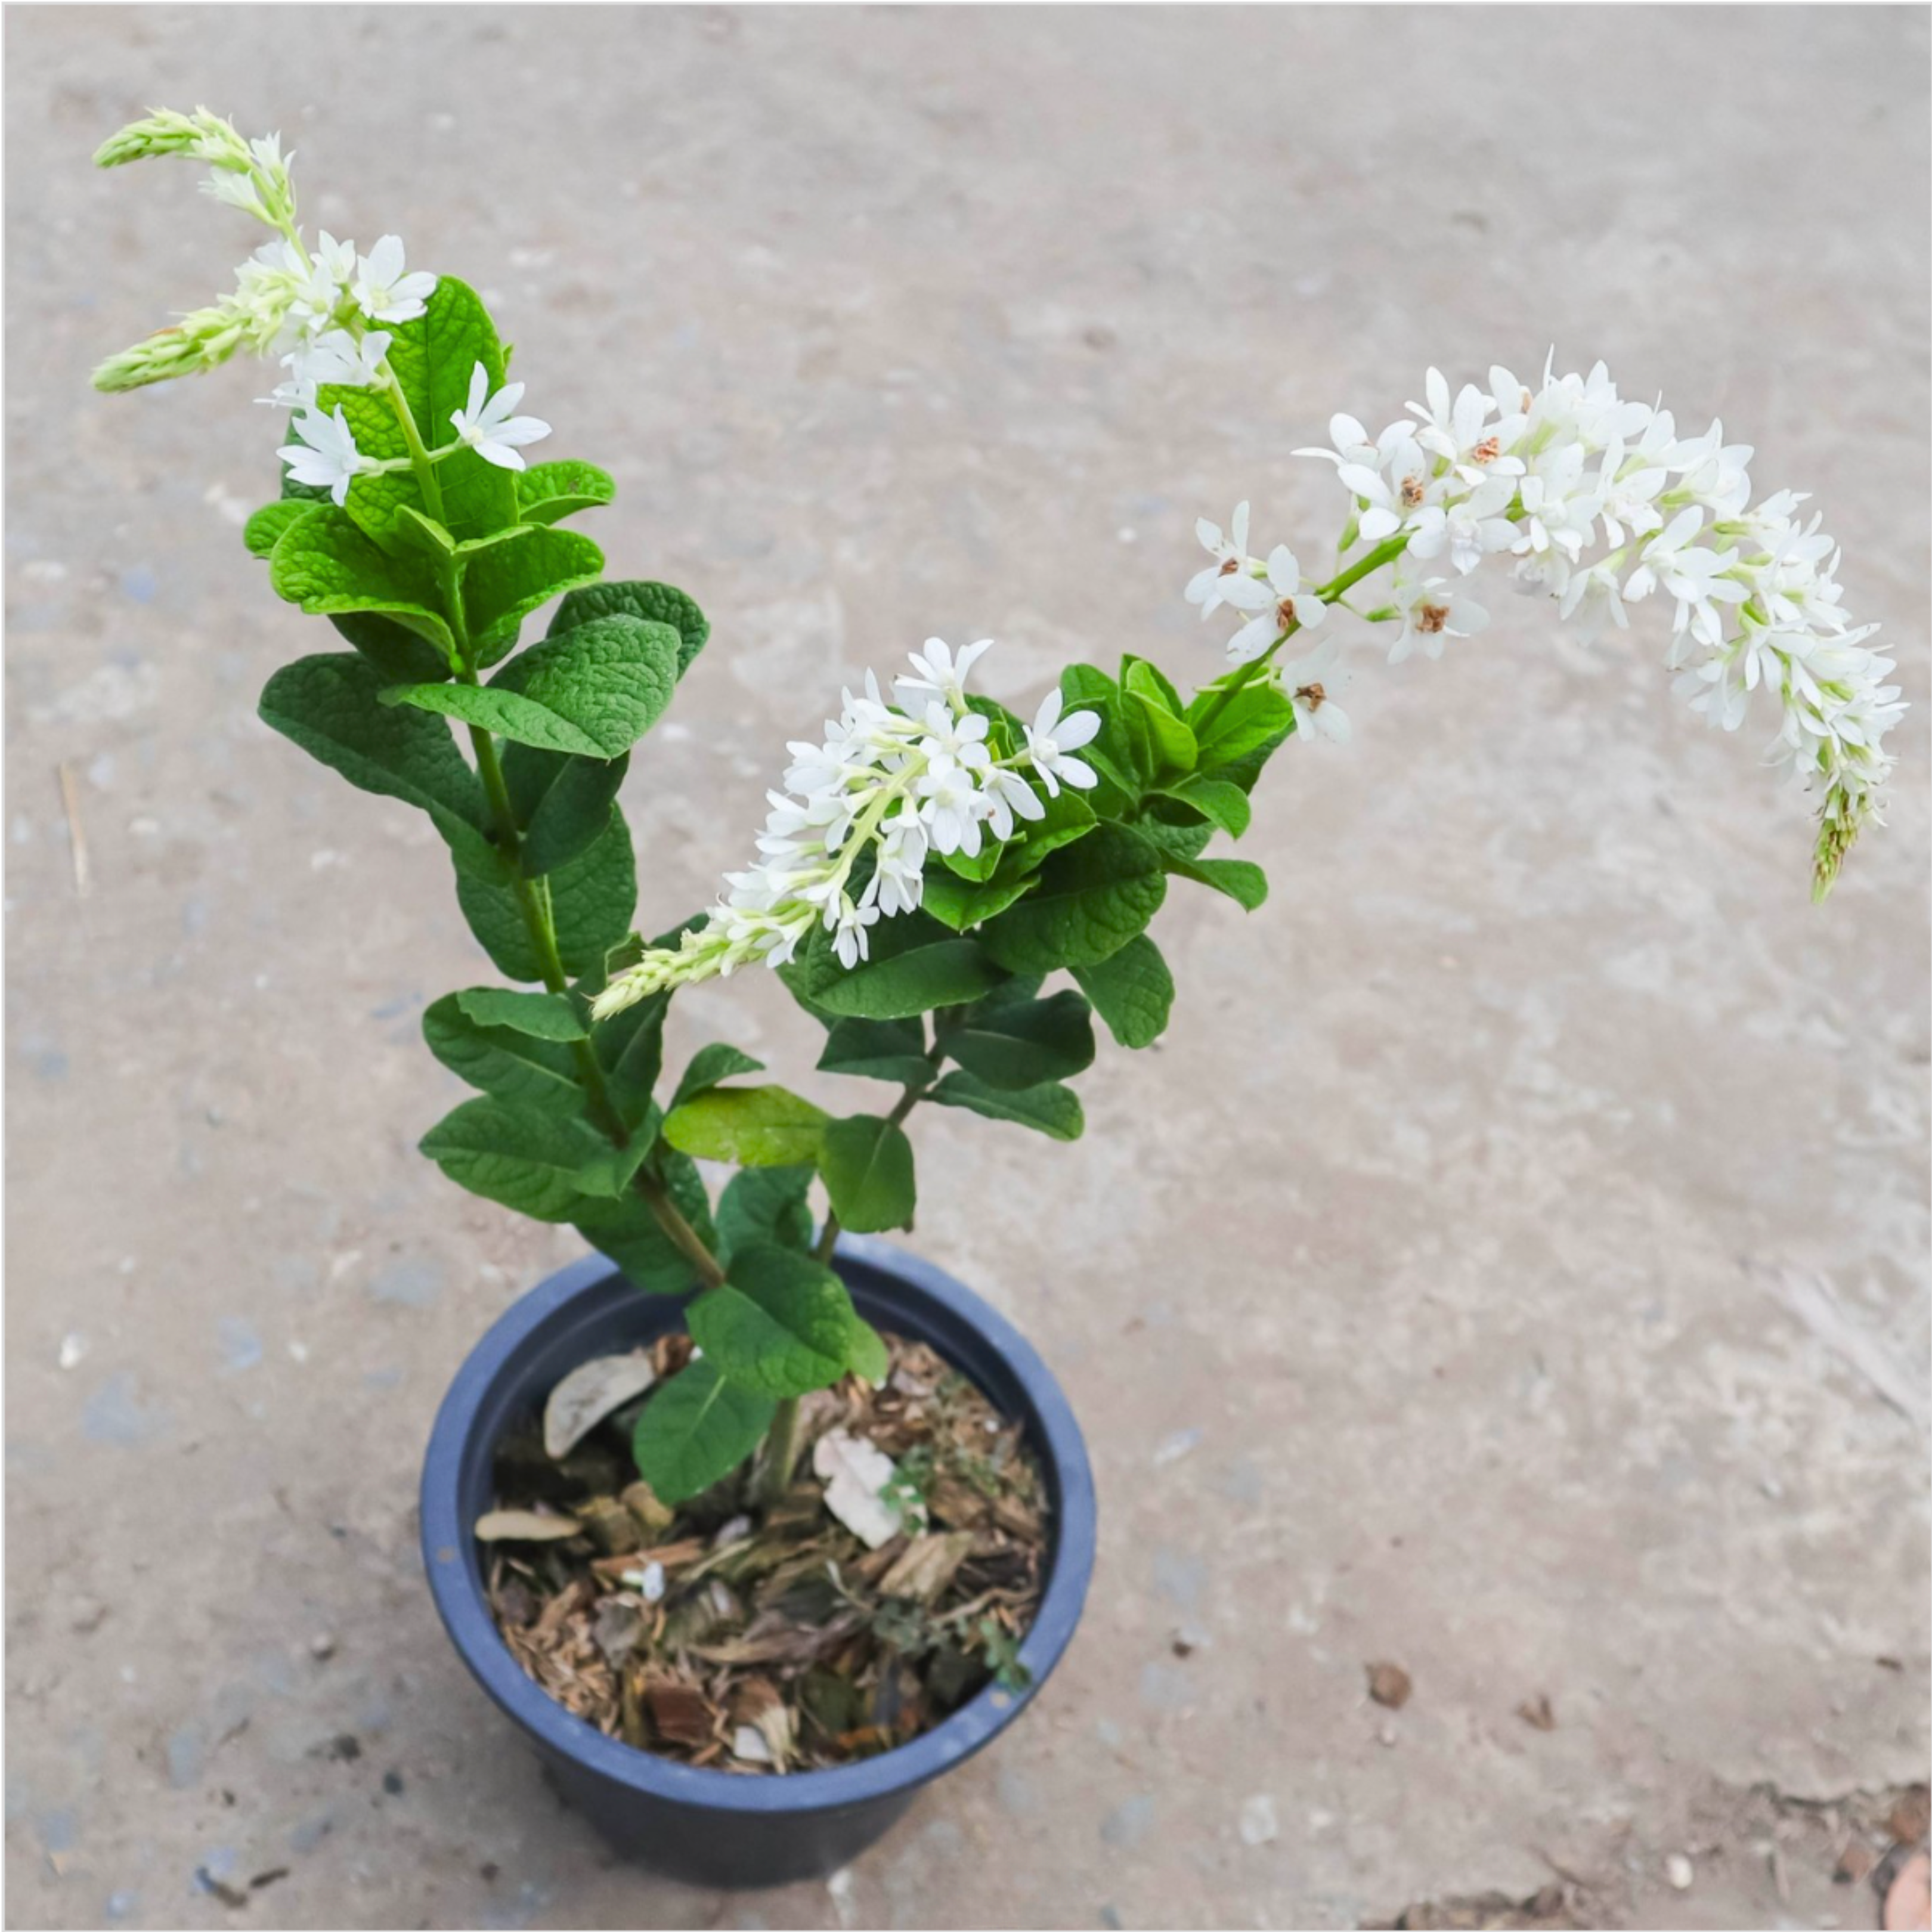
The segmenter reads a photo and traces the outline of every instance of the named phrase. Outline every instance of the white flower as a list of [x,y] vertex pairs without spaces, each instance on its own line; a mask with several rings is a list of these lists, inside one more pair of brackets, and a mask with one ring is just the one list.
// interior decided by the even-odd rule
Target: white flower
[[426,272],[406,273],[404,244],[397,236],[382,236],[366,256],[362,257],[350,290],[357,305],[370,320],[400,325],[424,315],[428,300],[436,288],[438,277]]
[[917,784],[921,816],[926,824],[933,848],[944,856],[958,852],[969,858],[976,856],[981,848],[980,823],[988,814],[971,772],[943,754],[932,761]]
[[927,694],[938,698],[956,712],[965,708],[964,681],[974,663],[991,646],[992,639],[983,639],[960,648],[956,657],[944,640],[934,637],[926,640],[923,653],[908,654],[918,676],[895,679],[895,692]]
[[1204,518],[1197,520],[1196,536],[1216,561],[1196,574],[1185,589],[1186,602],[1199,604],[1204,620],[1224,602],[1250,613],[1262,608],[1268,601],[1268,592],[1253,578],[1254,562],[1246,554],[1250,517],[1250,504],[1243,501],[1233,512],[1229,534],[1225,537],[1219,527]]
[[1466,638],[1480,632],[1488,622],[1488,612],[1450,580],[1433,576],[1406,583],[1398,580],[1393,589],[1402,628],[1388,651],[1390,664],[1401,663],[1418,650],[1431,658],[1440,658],[1448,638]]
[[1501,475],[1484,478],[1467,496],[1442,506],[1427,506],[1413,518],[1407,554],[1430,560],[1447,550],[1456,571],[1466,574],[1474,569],[1485,556],[1510,548],[1516,539],[1516,527],[1504,514],[1514,496],[1515,485],[1510,476]]
[[333,329],[318,337],[313,344],[282,358],[298,382],[366,388],[377,381],[392,335],[384,332],[370,332],[358,338],[345,329]]
[[1280,636],[1293,628],[1304,632],[1316,628],[1326,616],[1326,606],[1312,590],[1304,590],[1297,559],[1285,546],[1277,546],[1270,553],[1264,582],[1270,596],[1269,604],[1229,639],[1226,653],[1232,663],[1250,662],[1270,647]]
[[1618,582],[1617,566],[1607,558],[1570,574],[1558,597],[1558,614],[1563,620],[1571,622],[1585,641],[1594,640],[1606,620],[1618,630],[1628,628],[1628,620]]
[[[1415,438],[1424,449],[1447,459],[1464,484],[1474,487],[1492,478],[1521,475],[1525,466],[1519,458],[1507,453],[1502,436],[1487,422],[1495,399],[1472,384],[1465,386],[1452,402],[1447,380],[1432,367],[1426,376],[1426,406],[1412,402],[1406,406],[1420,421]],[[1502,500],[1506,504],[1509,494],[1506,490]]]
[[523,470],[526,465],[518,449],[550,435],[551,426],[538,418],[511,415],[525,391],[522,382],[507,384],[492,397],[488,394],[488,375],[482,362],[473,365],[466,407],[453,412],[450,419],[460,442],[495,466],[512,470]]
[[340,404],[330,416],[310,408],[296,418],[292,432],[299,440],[278,451],[296,482],[308,485],[328,488],[337,506],[345,504],[351,480],[379,466],[359,453]]
[[1593,532],[1598,500],[1597,490],[1583,478],[1586,453],[1581,442],[1560,443],[1538,455],[1530,472],[1520,480],[1517,493],[1523,512],[1521,530],[1512,548],[1519,554],[1557,550],[1574,563]]
[[1360,515],[1359,535],[1364,543],[1378,544],[1411,522],[1428,504],[1432,479],[1431,465],[1414,437],[1405,433],[1395,436],[1380,452],[1378,467],[1364,464],[1342,464],[1336,472],[1342,483],[1366,505]]
[[1292,452],[1295,455],[1321,458],[1338,464],[1372,464],[1377,458],[1377,446],[1358,419],[1343,412],[1331,416],[1329,427],[1333,448],[1304,447]]
[[[965,701],[962,694],[958,701],[962,708],[956,711],[948,704],[935,700],[927,704],[923,720],[924,734],[919,741],[918,749],[932,762],[944,758],[971,772],[982,771],[990,764],[991,754],[986,743],[989,724],[985,716],[963,709]],[[908,688],[914,688],[915,680],[904,680]]]
[[[1045,818],[1046,806],[1019,772],[1005,767],[992,767],[981,776],[986,821],[996,840],[1003,842],[1011,838],[1016,828],[1016,818],[1035,822]],[[1085,769],[1083,761],[1070,760]]]
[[1100,729],[1100,716],[1094,711],[1079,711],[1062,717],[1062,694],[1056,686],[1043,697],[1033,724],[1025,728],[1027,754],[1050,797],[1058,796],[1061,782],[1079,790],[1091,788],[1098,783],[1097,774],[1087,761],[1068,754],[1090,743]]
[[[288,306],[289,316],[310,337],[319,335],[334,326],[337,311],[354,275],[356,258],[353,242],[339,242],[322,230],[308,265],[301,270],[301,286]],[[284,246],[299,267],[301,255],[289,244]]]
[[1673,630],[1681,638],[1687,631],[1700,643],[1714,646],[1721,634],[1721,622],[1715,608],[1717,602],[1741,603],[1748,594],[1743,585],[1721,575],[1736,561],[1736,550],[1714,551],[1695,542],[1703,521],[1703,512],[1694,505],[1680,512],[1664,529],[1643,547],[1640,566],[1624,586],[1625,598],[1636,602],[1659,587],[1677,600]]

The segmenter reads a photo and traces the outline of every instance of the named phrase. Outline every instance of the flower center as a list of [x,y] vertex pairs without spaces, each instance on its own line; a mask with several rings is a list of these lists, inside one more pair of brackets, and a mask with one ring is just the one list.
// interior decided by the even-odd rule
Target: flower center
[[1223,560],[1218,574],[1223,577],[1236,573],[1240,569],[1240,561],[1236,556],[1230,556]]
[[1500,442],[1498,436],[1491,436],[1484,439],[1475,446],[1472,452],[1472,460],[1479,464],[1486,465],[1496,459],[1500,454]]
[[1405,508],[1411,508],[1419,507],[1424,501],[1425,486],[1423,478],[1418,476],[1412,475],[1404,478],[1400,487],[1400,500]]
[[1432,634],[1441,632],[1444,628],[1450,614],[1449,608],[1444,604],[1423,604],[1417,612],[1418,627],[1422,633]]
[[1304,703],[1311,712],[1318,710],[1326,700],[1326,694],[1323,686],[1318,682],[1313,682],[1298,689],[1294,694],[1297,700]]
[[1276,608],[1277,620],[1280,628],[1286,631],[1296,623],[1296,610],[1294,598],[1284,596],[1279,602]]

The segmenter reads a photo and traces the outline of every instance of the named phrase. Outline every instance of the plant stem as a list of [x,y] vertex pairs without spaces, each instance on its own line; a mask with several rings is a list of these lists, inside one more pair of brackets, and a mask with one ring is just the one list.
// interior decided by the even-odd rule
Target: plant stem
[[[500,855],[547,990],[556,994],[568,992],[568,976],[560,954],[549,896],[542,882],[525,876],[520,861],[520,835],[493,734],[472,723],[466,728],[491,817]],[[706,1288],[720,1286],[725,1277],[716,1258],[677,1207],[659,1178],[642,1166],[632,1184],[663,1231]],[[631,1136],[610,1094],[608,1082],[590,1040],[572,1040],[571,1049],[593,1124],[620,1149],[628,1147]],[[392,373],[388,390],[409,448],[415,476],[430,512],[441,521],[444,506],[432,457],[423,445],[410,406]],[[452,560],[441,583],[446,614],[456,646],[456,680],[476,688],[481,680],[469,660],[470,646],[459,565]]]

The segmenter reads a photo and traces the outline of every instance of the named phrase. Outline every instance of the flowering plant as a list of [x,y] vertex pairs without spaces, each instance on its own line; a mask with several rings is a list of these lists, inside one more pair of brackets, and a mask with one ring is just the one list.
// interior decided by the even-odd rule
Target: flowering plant
[[[1487,620],[1464,586],[1491,556],[1586,629],[1628,624],[1629,606],[1656,595],[1675,607],[1668,658],[1699,710],[1729,729],[1762,691],[1780,706],[1774,753],[1821,796],[1815,880],[1828,888],[1888,772],[1882,739],[1900,711],[1889,668],[1840,607],[1834,547],[1789,491],[1753,502],[1743,448],[1621,398],[1602,368],[1526,387],[1503,369],[1456,394],[1432,370],[1424,404],[1377,436],[1337,416],[1328,458],[1350,504],[1335,574],[1312,585],[1288,548],[1250,555],[1247,506],[1198,532],[1210,556],[1186,596],[1237,621],[1224,670],[1187,698],[1148,658],[1067,668],[1028,720],[967,688],[986,644],[928,643],[888,689],[870,673],[818,740],[796,742],[750,863],[712,909],[647,944],[634,932],[637,872],[618,794],[632,748],[663,715],[709,635],[696,603],[666,584],[605,579],[599,548],[562,523],[613,498],[610,477],[586,461],[528,461],[550,425],[528,415],[484,304],[463,282],[408,269],[401,242],[304,242],[280,145],[202,112],[152,113],[104,146],[102,165],[172,153],[209,164],[211,192],[274,231],[226,296],[103,364],[98,386],[122,390],[213,368],[245,349],[287,372],[267,401],[292,412],[280,496],[248,520],[244,539],[281,598],[331,621],[348,646],[284,665],[262,695],[265,721],[357,786],[424,810],[450,849],[460,910],[508,987],[476,986],[439,998],[423,1018],[430,1050],[478,1091],[426,1135],[422,1148],[460,1185],[539,1220],[573,1225],[646,1292],[686,1292],[696,1358],[643,1408],[634,1447],[641,1474],[666,1503],[696,1495],[760,1450],[759,1492],[782,1490],[798,1452],[798,1399],[851,1372],[876,1378],[886,1354],[829,1265],[836,1234],[909,1226],[916,1193],[908,1114],[929,1102],[1072,1140],[1083,1122],[1070,1080],[1094,1060],[1095,1012],[1120,1045],[1144,1048],[1162,1033],[1175,989],[1148,928],[1174,879],[1258,907],[1267,886],[1255,864],[1206,854],[1216,834],[1242,836],[1263,768],[1291,737],[1346,738],[1347,615],[1398,660],[1475,635]],[[757,962],[773,969],[824,1035],[819,1070],[898,1090],[888,1109],[830,1116],[728,1044],[704,1048],[660,1098],[666,1011],[678,988]],[[518,650],[523,622],[560,598],[542,640]],[[736,1166],[714,1204],[697,1162]],[[808,1196],[816,1180],[829,1205],[816,1236]]]

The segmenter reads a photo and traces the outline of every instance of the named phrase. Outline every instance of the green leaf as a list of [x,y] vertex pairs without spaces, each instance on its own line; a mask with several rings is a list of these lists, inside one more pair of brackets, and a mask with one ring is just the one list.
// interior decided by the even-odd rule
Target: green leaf
[[1268,883],[1261,867],[1250,862],[1235,860],[1202,860],[1192,861],[1169,860],[1168,872],[1208,886],[1232,898],[1248,910],[1256,910],[1266,900]]
[[[422,316],[392,328],[387,357],[424,444],[434,449],[453,441],[452,412],[466,406],[472,370],[478,362],[483,364],[491,393],[502,386],[506,372],[504,356],[488,313],[473,290],[455,278],[441,275]],[[513,476],[466,448],[439,460],[435,472],[442,521],[459,539],[483,536],[517,523],[517,489]],[[387,458],[409,453],[389,399],[376,391],[331,391],[357,412],[350,416],[363,453]],[[403,472],[380,478],[358,478],[350,488],[350,507],[376,524],[402,503],[425,509],[412,473]]]
[[674,1147],[694,1156],[753,1166],[788,1166],[816,1160],[826,1115],[821,1109],[779,1086],[714,1088],[674,1109],[664,1120],[664,1136]]
[[552,638],[599,618],[616,614],[627,615],[646,622],[668,624],[680,633],[678,674],[681,676],[703,648],[708,638],[709,626],[698,604],[687,594],[668,585],[649,581],[605,581],[573,591],[566,597],[552,620],[548,634]]
[[349,653],[328,653],[302,658],[275,671],[263,690],[259,709],[264,722],[364,790],[402,800],[425,811],[456,855],[460,872],[494,867],[499,862],[484,829],[485,805],[480,784],[443,725],[421,713],[396,710],[380,703],[379,675],[360,656]]
[[1141,836],[1154,844],[1166,861],[1196,860],[1214,838],[1215,827],[1204,820],[1196,819],[1186,823],[1168,823],[1149,817],[1141,819],[1134,828]]
[[1217,711],[1214,707],[1220,693],[1214,685],[1204,688],[1189,706],[1188,719],[1198,740],[1198,769],[1204,774],[1214,774],[1262,745],[1293,730],[1293,708],[1288,697],[1270,683],[1256,682],[1242,687]]
[[424,1136],[419,1145],[448,1177],[471,1191],[538,1220],[569,1222],[583,1207],[586,1181],[600,1186],[600,1168],[610,1150],[587,1125],[535,1108],[485,1096],[463,1102]]
[[1169,788],[1169,795],[1200,812],[1214,826],[1238,839],[1250,824],[1252,809],[1246,796],[1239,786],[1222,780],[1195,776]]
[[1148,1047],[1166,1029],[1175,990],[1171,973],[1154,941],[1143,933],[1103,961],[1073,968],[1073,976],[1120,1045],[1132,1049]]
[[[660,1226],[649,1205],[634,1192],[627,1192],[618,1198],[584,1201],[572,1222],[586,1239],[617,1264],[632,1284],[647,1293],[686,1294],[698,1285],[692,1262]],[[659,1172],[673,1203],[708,1246],[715,1245],[718,1238],[712,1226],[708,1195],[694,1163],[674,1151],[659,1151]]]
[[888,1019],[910,1018],[937,1007],[970,1001],[990,991],[1006,976],[974,940],[959,937],[923,914],[911,914],[881,922],[871,930],[871,957],[850,971],[838,964],[829,936],[817,928],[791,962],[778,970],[787,986],[802,1000],[833,1016]]
[[259,509],[250,516],[242,532],[244,544],[251,554],[259,558],[267,559],[286,530],[312,512],[314,504],[296,499],[284,498]]
[[834,1211],[844,1228],[856,1233],[878,1232],[910,1225],[916,1201],[914,1148],[900,1126],[880,1117],[862,1115],[827,1122],[818,1161]]
[[628,753],[613,759],[569,756],[512,742],[502,748],[502,769],[521,833],[520,856],[524,876],[535,879],[556,870],[585,849],[602,831],[628,766]]
[[1154,666],[1144,660],[1130,658],[1126,662],[1122,715],[1138,770],[1149,782],[1166,783],[1194,770],[1198,750],[1193,733],[1178,715],[1181,707],[1177,693]]
[[505,1028],[531,1037],[552,1042],[568,1042],[586,1040],[589,1035],[576,1007],[566,994],[481,987],[463,991],[454,996],[463,1012],[480,1025]]
[[651,995],[595,1026],[592,1036],[612,1098],[627,1126],[634,1128],[647,1112],[662,1064],[664,1025],[671,996],[668,991]]
[[928,1096],[940,1104],[964,1108],[991,1119],[1023,1124],[1060,1141],[1078,1139],[1084,1127],[1083,1112],[1078,1096],[1070,1088],[1051,1082],[1014,1091],[994,1089],[964,1070],[947,1073]]
[[727,1382],[710,1359],[699,1358],[652,1394],[636,1425],[632,1453],[639,1472],[661,1502],[674,1506],[700,1493],[731,1472],[752,1453],[773,1420],[776,1402]]
[[1095,769],[1102,782],[1088,796],[1096,812],[1102,818],[1116,818],[1137,800],[1139,790],[1135,777],[1135,742],[1123,719],[1125,697],[1113,680],[1094,666],[1076,664],[1064,668],[1060,680],[1064,714],[1084,709],[1096,712],[1102,720],[1100,733],[1078,754]]
[[789,1249],[754,1244],[734,1255],[725,1283],[700,1295],[686,1310],[690,1336],[730,1384],[780,1400],[805,1394],[836,1382],[851,1367],[860,1323],[843,1282],[828,1267]]
[[940,1038],[947,1054],[986,1085],[1004,1090],[1016,1090],[1069,1078],[1091,1066],[1096,1046],[1088,1000],[1076,992],[1063,991],[1045,1000],[1005,1000],[997,994],[967,1010],[958,1024],[943,1030]]
[[801,1251],[810,1248],[814,1229],[807,1200],[814,1170],[808,1163],[790,1166],[742,1169],[727,1183],[719,1200],[717,1220],[719,1259],[728,1266],[732,1255],[760,1243]]
[[934,1067],[926,1054],[923,1027],[915,1020],[878,1021],[845,1018],[833,1024],[818,1064],[818,1070],[889,1082],[902,1085],[922,1085],[932,1077]]
[[437,682],[454,675],[448,656],[434,645],[392,619],[369,614],[350,614],[331,616],[332,626],[377,671],[381,685]]
[[1093,963],[1111,956],[1148,925],[1162,904],[1166,886],[1160,854],[1149,842],[1126,826],[1104,824],[1076,843],[1055,854],[1042,869],[1040,886],[981,930],[978,941],[997,962],[1014,971],[1050,971],[1062,967]]
[[423,1036],[436,1058],[470,1084],[512,1106],[527,1105],[550,1114],[571,1116],[582,1112],[586,1099],[571,1053],[566,1044],[483,1022],[465,1008],[466,994],[445,995],[426,1009],[422,1020]]
[[489,548],[470,560],[463,578],[463,596],[471,643],[471,660],[478,668],[492,664],[513,649],[522,619],[560,593],[596,580],[603,567],[603,554],[595,544],[574,532],[538,526],[520,541]]
[[963,932],[996,916],[1032,889],[1036,880],[1016,866],[984,884],[974,884],[929,862],[923,879],[921,903],[924,910],[953,931]]
[[595,742],[602,756],[614,758],[644,735],[668,708],[676,686],[680,633],[667,624],[616,614],[576,626],[515,658],[492,682],[491,689],[515,692],[575,724]]
[[1006,846],[1007,866],[1002,871],[1015,868],[1024,874],[1034,873],[1052,853],[1088,834],[1100,820],[1088,797],[1064,786],[1056,796],[1044,800],[1045,812],[1042,819],[1026,824],[1018,839]]
[[271,585],[278,595],[311,614],[331,615],[370,613],[388,616],[452,656],[454,642],[440,610],[439,589],[426,560],[412,553],[385,553],[344,512],[326,506],[291,525],[278,541],[270,559]]
[[518,513],[524,523],[550,524],[583,509],[609,504],[615,498],[615,484],[607,472],[587,463],[572,460],[546,462],[530,466],[514,476]]
[[764,1064],[726,1043],[713,1043],[700,1048],[691,1060],[675,1091],[672,1105],[674,1109],[735,1075],[763,1070]]
[[[604,953],[628,933],[635,907],[637,886],[633,847],[621,812],[614,807],[604,832],[577,857],[525,890],[549,894],[560,955],[567,974],[601,970]],[[532,981],[544,978],[543,966],[531,942],[515,886],[500,856],[487,871],[458,871],[458,900],[472,931],[500,971],[512,980]],[[400,710],[395,716],[420,715]]]

